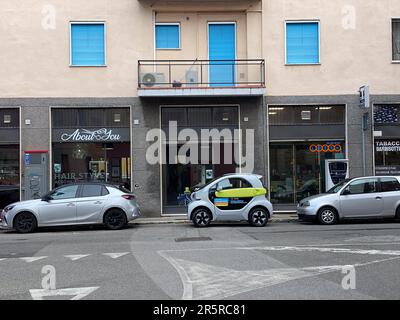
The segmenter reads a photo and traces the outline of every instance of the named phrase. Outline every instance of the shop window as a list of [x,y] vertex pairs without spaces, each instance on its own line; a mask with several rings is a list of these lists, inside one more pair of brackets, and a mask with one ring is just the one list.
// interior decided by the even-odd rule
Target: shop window
[[170,121],[176,121],[178,126],[187,126],[187,113],[186,108],[163,108],[162,111],[162,125],[168,127]]
[[106,62],[105,55],[105,27],[104,23],[71,23],[71,66],[105,66]]
[[400,19],[393,19],[392,22],[392,60],[395,61],[400,61]]
[[345,124],[345,106],[269,106],[268,111],[269,121],[270,125],[286,125],[309,124]]
[[[95,127],[93,128],[104,127],[130,127],[130,112],[129,108],[61,108],[52,110],[52,122],[53,128],[77,128],[81,127],[86,128]],[[115,121],[116,119],[120,121]]]
[[320,123],[327,124],[344,124],[345,122],[345,108],[342,106],[320,106],[319,108],[318,106]]
[[227,107],[215,107],[217,108],[213,108],[213,119],[214,125],[219,126],[224,125],[222,126],[233,125],[237,125],[238,123],[238,112],[237,108]]
[[19,127],[19,111],[17,108],[13,109],[1,109],[0,107],[0,127],[16,128]]
[[210,108],[202,107],[200,108],[189,108],[188,111],[188,126],[193,127],[201,127],[205,124],[211,124],[212,122],[212,109]]
[[320,62],[319,53],[319,22],[286,22],[286,64],[317,64]]
[[398,180],[394,178],[381,178],[380,182],[381,186],[381,192],[387,192],[400,191],[400,184]]
[[374,120],[375,124],[398,124],[398,106],[396,105],[376,105],[374,108]]
[[155,27],[156,49],[180,49],[180,23],[157,23]]

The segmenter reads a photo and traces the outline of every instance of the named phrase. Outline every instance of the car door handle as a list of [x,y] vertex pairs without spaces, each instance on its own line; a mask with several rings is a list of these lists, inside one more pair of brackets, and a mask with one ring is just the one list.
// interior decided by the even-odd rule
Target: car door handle
[[374,199],[378,200],[382,200],[382,197],[379,196]]
[[76,205],[73,203],[69,203],[68,202],[67,207],[73,207]]
[[95,202],[93,203],[95,204],[102,204],[102,201],[97,201]]

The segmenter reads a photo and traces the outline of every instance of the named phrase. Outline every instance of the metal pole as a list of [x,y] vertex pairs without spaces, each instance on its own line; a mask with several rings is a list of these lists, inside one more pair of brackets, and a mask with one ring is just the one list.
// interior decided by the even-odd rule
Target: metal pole
[[363,122],[361,127],[362,135],[362,158],[363,176],[367,175],[366,174],[366,162],[365,145],[365,138],[364,121],[364,115],[362,119]]

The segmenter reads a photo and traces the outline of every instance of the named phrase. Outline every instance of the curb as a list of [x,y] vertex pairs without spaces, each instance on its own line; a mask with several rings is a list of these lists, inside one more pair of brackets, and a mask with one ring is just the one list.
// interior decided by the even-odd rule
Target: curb
[[[157,219],[151,218],[140,218],[129,223],[132,224],[149,225],[156,224],[191,224],[191,221],[190,221],[186,219],[175,219],[161,218]],[[297,222],[298,220],[297,215],[296,217],[290,216],[292,217],[282,218],[272,218],[269,223],[286,223]],[[231,222],[223,222],[228,224]]]

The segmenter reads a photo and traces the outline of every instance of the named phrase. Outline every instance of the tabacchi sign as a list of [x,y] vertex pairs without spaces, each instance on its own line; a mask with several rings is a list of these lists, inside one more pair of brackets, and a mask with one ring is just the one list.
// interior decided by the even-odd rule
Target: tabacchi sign
[[113,134],[113,130],[111,129],[102,128],[102,129],[92,131],[84,129],[77,129],[72,133],[65,133],[61,135],[61,139],[63,142],[74,141],[78,141],[82,142],[87,141],[89,142],[94,141],[120,141],[122,137],[118,134]]

